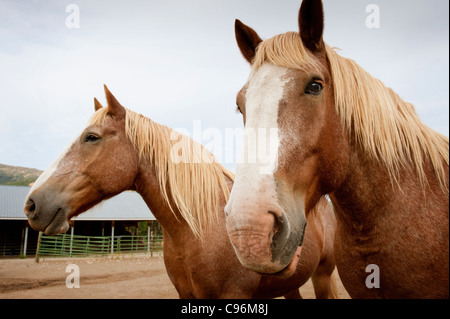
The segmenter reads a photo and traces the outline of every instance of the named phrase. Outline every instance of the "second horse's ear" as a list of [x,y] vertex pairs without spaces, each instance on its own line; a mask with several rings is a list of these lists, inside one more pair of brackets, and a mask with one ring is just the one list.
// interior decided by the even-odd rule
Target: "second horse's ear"
[[299,13],[298,21],[299,25],[299,30],[301,38],[303,43],[307,48],[313,52],[319,51],[323,49],[324,45],[323,41],[324,19],[323,6],[321,0],[303,0]]
[[256,49],[259,44],[262,40],[254,30],[241,22],[240,20],[236,19],[235,24],[235,34],[237,43],[240,50],[246,60],[251,64],[256,53]]
[[126,112],[125,108],[121,105],[109,90],[105,84],[104,87],[107,103],[108,109],[108,113],[112,115],[117,118],[124,118],[126,113]]
[[99,101],[95,98],[94,97],[94,101],[95,111],[97,111],[103,107]]

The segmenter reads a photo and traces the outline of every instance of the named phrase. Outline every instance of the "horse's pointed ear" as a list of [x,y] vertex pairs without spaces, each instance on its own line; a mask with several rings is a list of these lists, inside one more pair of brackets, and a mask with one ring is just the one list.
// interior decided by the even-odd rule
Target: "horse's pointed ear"
[[99,101],[95,98],[94,97],[94,101],[95,111],[97,111],[103,107]]
[[125,109],[117,100],[109,90],[105,84],[104,87],[108,108],[108,113],[116,117],[124,117],[126,112]]
[[310,50],[314,52],[322,50],[324,47],[323,39],[324,21],[323,5],[321,0],[303,0],[299,13],[299,18],[298,16],[300,34],[302,41],[306,47]]
[[241,22],[240,20],[236,19],[235,22],[235,35],[237,42],[239,48],[245,59],[251,64],[256,52],[256,48],[262,40],[254,30]]

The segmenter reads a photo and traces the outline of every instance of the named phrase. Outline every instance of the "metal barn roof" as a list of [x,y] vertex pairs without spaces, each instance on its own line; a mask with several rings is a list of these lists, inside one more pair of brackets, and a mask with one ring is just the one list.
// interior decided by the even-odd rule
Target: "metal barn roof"
[[[101,203],[82,214],[72,219],[78,221],[92,221],[115,220],[156,220],[144,201],[137,192],[126,191]],[[23,211],[24,201],[30,189],[28,186],[12,186],[0,185],[0,220],[26,220],[27,218]]]

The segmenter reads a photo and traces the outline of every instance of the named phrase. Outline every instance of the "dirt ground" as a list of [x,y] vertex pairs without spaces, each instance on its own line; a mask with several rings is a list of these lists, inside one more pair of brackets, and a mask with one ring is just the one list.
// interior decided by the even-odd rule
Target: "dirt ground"
[[[60,298],[71,299],[88,298],[103,299],[125,298],[163,299],[178,298],[178,295],[166,272],[162,256],[116,256],[107,258],[53,259],[49,258],[37,263],[32,259],[0,259],[0,299],[56,299]],[[73,274],[73,270],[65,271],[68,264],[74,264],[79,267],[80,279],[80,288],[66,288],[66,278]],[[311,282],[309,280],[300,290],[303,298],[315,298]],[[338,279],[339,298],[347,299],[349,296]]]

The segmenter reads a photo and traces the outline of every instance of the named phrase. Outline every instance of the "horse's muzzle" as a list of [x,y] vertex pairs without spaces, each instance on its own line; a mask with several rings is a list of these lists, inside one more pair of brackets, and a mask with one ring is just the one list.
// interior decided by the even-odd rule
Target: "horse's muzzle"
[[[264,274],[277,274],[281,272],[285,275],[293,273],[292,268],[295,272],[296,264],[299,260],[294,258],[300,254],[298,238],[291,232],[289,223],[283,213],[266,212],[262,214],[252,214],[238,215],[230,214],[227,218],[227,228],[231,242],[234,247],[239,260],[246,268]],[[287,268],[289,268],[289,272],[284,272]]]
[[68,216],[68,210],[63,207],[61,200],[54,196],[54,192],[41,191],[37,190],[28,195],[24,207],[24,212],[28,219],[30,225],[33,229],[44,232],[48,235],[54,235],[60,233],[64,233],[69,229]]

